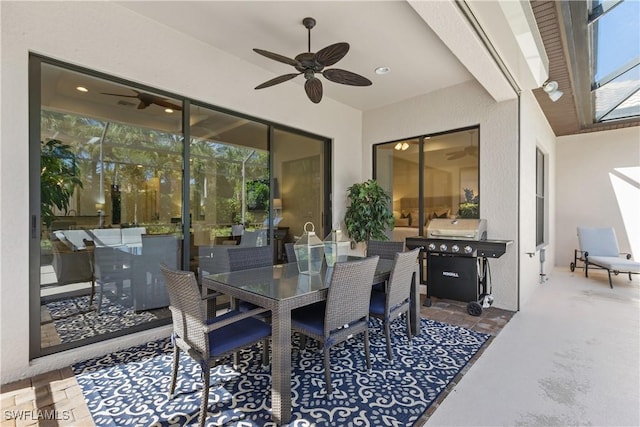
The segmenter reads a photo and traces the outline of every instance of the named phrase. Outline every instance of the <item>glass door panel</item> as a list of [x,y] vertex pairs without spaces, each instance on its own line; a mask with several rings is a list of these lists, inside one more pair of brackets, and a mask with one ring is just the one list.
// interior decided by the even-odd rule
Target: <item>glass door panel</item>
[[228,266],[219,260],[225,256],[214,257],[230,246],[261,246],[269,244],[270,178],[269,171],[268,126],[263,124],[196,105],[191,105],[190,174],[191,246],[191,269],[201,275],[228,271]]
[[328,140],[317,137],[307,136],[290,131],[274,128],[272,146],[274,187],[276,203],[274,214],[278,223],[277,227],[280,236],[278,242],[278,262],[287,261],[282,245],[296,241],[304,232],[304,223],[309,222],[313,223],[317,236],[322,240],[331,228],[331,215],[325,195],[330,187],[328,180],[330,176],[328,169],[326,154],[329,144]]
[[180,101],[42,62],[40,70],[40,148],[41,232],[40,277],[40,350],[44,354],[123,334],[128,331],[165,323],[170,320],[166,288],[158,267],[160,261],[179,269],[182,238],[181,232],[183,139]]

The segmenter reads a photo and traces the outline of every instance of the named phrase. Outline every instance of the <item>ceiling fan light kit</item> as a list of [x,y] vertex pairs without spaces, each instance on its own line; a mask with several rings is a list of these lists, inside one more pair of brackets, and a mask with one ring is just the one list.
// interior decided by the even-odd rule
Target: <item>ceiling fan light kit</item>
[[316,77],[316,73],[321,73],[326,79],[336,83],[354,86],[369,86],[373,83],[368,79],[358,74],[337,68],[325,69],[341,60],[347,53],[350,46],[345,42],[336,43],[322,49],[315,53],[311,52],[311,30],[316,24],[316,19],[308,17],[303,19],[302,23],[308,31],[308,52],[299,53],[294,59],[272,52],[256,48],[252,49],[257,53],[268,58],[294,67],[299,72],[281,75],[259,85],[254,89],[263,89],[292,79],[303,74],[305,78],[305,91],[309,99],[314,103],[319,103],[323,95],[322,81]]

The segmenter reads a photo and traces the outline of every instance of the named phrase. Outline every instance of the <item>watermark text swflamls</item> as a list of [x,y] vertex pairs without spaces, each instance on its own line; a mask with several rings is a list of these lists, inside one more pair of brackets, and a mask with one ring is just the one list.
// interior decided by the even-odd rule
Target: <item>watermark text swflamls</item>
[[35,409],[31,410],[3,410],[3,416],[4,420],[22,420],[26,421],[49,420],[66,421],[71,420],[72,416],[71,410],[58,410]]

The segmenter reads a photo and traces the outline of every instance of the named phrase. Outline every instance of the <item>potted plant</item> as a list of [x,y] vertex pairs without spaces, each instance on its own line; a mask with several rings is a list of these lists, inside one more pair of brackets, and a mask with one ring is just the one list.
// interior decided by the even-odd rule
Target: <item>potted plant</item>
[[76,158],[69,146],[58,140],[52,139],[45,142],[41,142],[41,175],[40,179],[41,195],[41,214],[42,220],[48,228],[56,216],[54,209],[56,209],[66,212],[69,207],[69,202],[74,192],[76,187],[82,188],[82,182],[79,176],[79,168],[77,164]]
[[372,239],[379,240],[388,240],[384,230],[394,225],[394,219],[391,207],[391,197],[375,180],[371,179],[362,183],[357,183],[348,188],[347,193],[347,197],[350,202],[345,215],[345,222],[349,236],[353,240],[357,243],[366,242]]

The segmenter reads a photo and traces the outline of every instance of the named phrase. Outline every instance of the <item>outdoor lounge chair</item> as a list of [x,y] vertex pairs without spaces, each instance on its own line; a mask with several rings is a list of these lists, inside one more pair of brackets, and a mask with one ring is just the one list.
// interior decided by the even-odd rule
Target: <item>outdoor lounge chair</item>
[[[585,277],[588,277],[588,271],[590,265],[607,270],[610,287],[613,288],[611,276],[612,271],[616,276],[620,273],[627,273],[629,276],[629,280],[632,280],[632,274],[640,274],[640,262],[633,261],[630,254],[626,253],[620,253],[614,229],[610,227],[603,228],[577,227],[580,249],[575,249],[574,254],[574,260],[570,265],[570,271],[574,271],[579,261],[583,262]],[[624,259],[619,255],[625,255]]]
[[263,341],[263,363],[268,360],[268,339],[271,334],[271,325],[251,317],[266,311],[263,309],[258,309],[243,313],[232,311],[213,319],[207,319],[206,301],[202,300],[194,272],[172,270],[161,264],[160,268],[166,280],[173,322],[172,342],[174,347],[169,397],[173,398],[175,392],[180,353],[184,351],[198,363],[202,371],[202,386],[201,405],[199,417],[199,426],[203,427],[206,420],[210,382],[210,368],[215,365],[217,360],[227,355],[235,353],[237,358],[237,351],[251,346],[259,341]]

